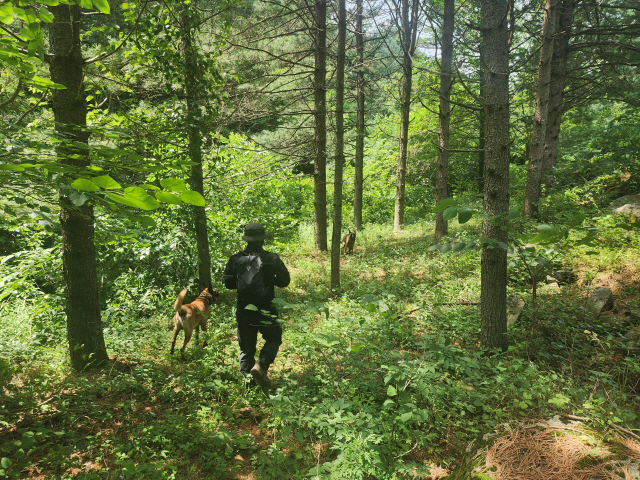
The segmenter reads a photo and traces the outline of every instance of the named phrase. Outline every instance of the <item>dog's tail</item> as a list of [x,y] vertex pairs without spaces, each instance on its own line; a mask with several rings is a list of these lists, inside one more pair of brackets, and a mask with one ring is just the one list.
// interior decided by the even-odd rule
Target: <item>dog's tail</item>
[[180,314],[181,316],[185,316],[186,312],[182,306],[183,304],[184,298],[188,290],[186,288],[181,291],[176,300],[174,306],[174,310]]

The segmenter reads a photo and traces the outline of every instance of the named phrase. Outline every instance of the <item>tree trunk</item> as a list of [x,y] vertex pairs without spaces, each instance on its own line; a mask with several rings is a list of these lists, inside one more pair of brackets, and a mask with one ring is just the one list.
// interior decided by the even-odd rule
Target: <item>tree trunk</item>
[[[60,195],[61,206],[60,219],[62,234],[63,273],[65,288],[68,342],[72,367],[77,371],[98,366],[108,360],[104,339],[99,305],[95,247],[94,242],[94,221],[93,206],[86,205],[76,208],[66,196]],[[83,169],[89,165],[88,150],[88,133],[86,129],[86,116],[87,110],[83,82],[83,62],[80,39],[80,7],[74,4],[49,7],[54,17],[49,29],[49,35],[51,52],[50,71],[52,81],[64,85],[67,89],[53,89],[52,94],[52,108],[57,131],[67,139],[57,150],[59,162]]]
[[497,243],[483,243],[481,262],[481,340],[483,347],[488,349],[499,348],[504,351],[507,347],[506,294],[507,264],[507,233],[506,228],[509,204],[509,80],[508,30],[507,25],[509,4],[507,0],[482,0],[483,52],[485,79],[485,156],[484,179],[484,204],[483,237]]
[[[451,87],[453,83],[452,72],[454,17],[455,0],[445,0],[441,48],[441,66],[439,103],[438,149],[436,167],[436,205],[439,205],[440,201],[447,198],[449,136],[450,118],[450,101]],[[437,242],[448,233],[448,223],[443,217],[443,210],[436,213],[435,240]]]
[[544,153],[542,169],[542,182],[546,185],[550,185],[552,172],[556,165],[560,130],[564,108],[563,98],[567,75],[567,61],[575,0],[562,0],[558,14],[559,18],[557,31],[555,36],[551,71],[551,78],[549,102],[549,110],[545,140]]
[[335,161],[333,216],[333,225],[331,255],[331,289],[336,291],[340,286],[340,248],[342,224],[342,204],[344,149],[344,120],[343,116],[344,106],[344,81],[345,59],[346,29],[346,9],[345,0],[338,0],[338,44],[336,74],[336,110],[335,114],[336,130]]
[[401,44],[403,52],[403,79],[401,105],[401,120],[399,144],[399,155],[396,182],[396,193],[394,213],[394,230],[399,231],[404,224],[405,196],[405,189],[407,165],[408,132],[410,120],[411,93],[412,87],[412,57],[415,50],[417,27],[418,0],[413,0],[410,12],[409,0],[402,0],[401,25]]
[[538,69],[538,76],[536,96],[536,102],[529,154],[525,192],[524,212],[525,216],[532,218],[538,217],[538,204],[540,196],[545,139],[549,107],[550,84],[553,48],[558,15],[558,0],[546,0],[542,33],[542,41]]
[[[190,181],[192,188],[204,197],[202,154],[202,134],[199,119],[201,115],[200,108],[197,104],[198,100],[198,90],[197,85],[200,79],[197,57],[191,33],[192,23],[192,16],[187,7],[181,14],[180,18],[181,22],[184,59],[186,64],[185,73],[185,87],[187,110],[187,122],[190,161],[195,164],[191,166]],[[211,265],[206,212],[205,208],[193,205],[193,212],[198,258],[199,287],[201,291],[212,285],[211,274]]]
[[314,206],[315,246],[316,250],[327,251],[327,223],[326,200],[326,19],[327,11],[326,0],[315,0],[315,65],[314,69],[315,137],[315,146],[316,152],[314,167]]
[[357,231],[361,230],[362,226],[363,192],[363,167],[364,147],[365,121],[364,72],[364,44],[363,21],[363,0],[357,0],[356,27],[356,31],[355,35],[356,39],[357,65],[356,95],[357,108],[356,117],[356,138],[354,188],[354,229]]
[[[484,150],[485,146],[485,108],[482,108],[479,113],[479,128],[478,149],[480,150],[478,154],[478,193],[483,195],[484,189],[484,174],[485,152]],[[481,65],[479,73],[479,91],[481,100],[485,98],[484,75],[484,70]]]

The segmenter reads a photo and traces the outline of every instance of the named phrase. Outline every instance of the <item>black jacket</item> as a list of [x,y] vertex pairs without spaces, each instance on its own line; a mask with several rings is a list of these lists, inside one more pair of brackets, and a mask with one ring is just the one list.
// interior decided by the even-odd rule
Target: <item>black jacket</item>
[[[246,249],[231,256],[225,268],[224,275],[224,280],[226,288],[233,289],[237,289],[237,279],[234,266],[237,258],[243,255],[252,254],[259,254],[262,261],[264,270],[263,274],[265,283],[269,290],[268,294],[264,301],[259,305],[255,305],[258,309],[268,311],[273,315],[277,315],[277,310],[272,306],[271,302],[275,297],[275,286],[282,288],[288,286],[290,282],[290,275],[288,270],[277,254],[265,251],[262,247],[255,251],[251,251]],[[236,316],[238,321],[254,317],[257,312],[245,309],[246,306],[255,302],[244,299],[239,296],[237,300],[237,311]]]

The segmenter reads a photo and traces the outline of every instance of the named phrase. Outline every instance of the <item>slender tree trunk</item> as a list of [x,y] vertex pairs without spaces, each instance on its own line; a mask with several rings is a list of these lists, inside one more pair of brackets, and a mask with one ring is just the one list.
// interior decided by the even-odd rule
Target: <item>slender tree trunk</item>
[[[198,84],[200,77],[196,53],[191,32],[192,24],[192,13],[186,8],[181,14],[181,21],[183,50],[186,67],[185,72],[185,87],[187,110],[187,123],[190,160],[195,164],[191,166],[190,177],[190,182],[193,189],[204,196],[202,153],[202,134],[199,119],[201,115],[200,108],[197,104],[198,100]],[[199,288],[203,290],[212,284],[211,277],[211,265],[206,212],[205,207],[192,206],[194,215],[194,223],[198,256]]]
[[485,79],[485,156],[484,179],[484,204],[483,237],[497,243],[483,245],[481,261],[481,341],[484,348],[500,348],[505,351],[507,346],[506,295],[507,263],[507,233],[506,228],[509,204],[509,67],[508,42],[509,32],[507,26],[509,4],[507,0],[482,0],[483,52]]
[[340,250],[342,223],[342,204],[344,149],[344,82],[345,60],[346,28],[346,0],[338,0],[338,43],[336,73],[336,109],[335,114],[336,132],[334,184],[333,219],[333,226],[331,252],[331,289],[336,291],[340,286]]
[[[450,130],[450,100],[451,88],[453,83],[452,70],[454,18],[454,0],[444,0],[444,13],[442,35],[439,104],[438,148],[436,166],[436,205],[447,198],[448,166],[448,155]],[[443,217],[443,212],[439,211],[436,215],[435,236],[436,242],[448,233],[448,223]]]
[[[485,152],[484,150],[485,146],[485,113],[486,109],[482,108],[479,113],[479,131],[478,146],[479,150],[478,157],[478,193],[483,194],[484,190],[484,174]],[[485,98],[484,75],[484,70],[481,65],[479,73],[479,91],[481,100]]]
[[356,95],[357,108],[356,119],[356,139],[355,162],[354,199],[354,229],[357,231],[361,230],[362,226],[363,194],[363,169],[364,147],[365,121],[364,72],[364,44],[363,21],[363,0],[357,0],[356,27],[356,31],[355,35],[356,39],[357,65]]
[[546,0],[542,33],[542,40],[538,70],[538,75],[535,112],[529,154],[525,192],[524,213],[529,218],[537,217],[541,186],[543,158],[549,106],[550,83],[555,30],[557,25],[558,0]]
[[[63,275],[65,284],[67,328],[71,365],[77,371],[97,366],[108,360],[104,339],[99,305],[95,247],[94,242],[94,215],[92,206],[86,205],[76,208],[65,195],[60,195],[60,219],[62,234]],[[52,108],[57,131],[66,139],[57,150],[59,162],[76,167],[83,168],[89,165],[88,150],[88,133],[86,129],[86,115],[87,111],[83,81],[83,62],[80,39],[80,6],[74,5],[61,5],[50,7],[54,17],[49,29],[49,35],[51,52],[50,71],[52,81],[64,85],[66,89],[52,90]]]
[[327,251],[327,223],[326,200],[326,23],[327,7],[326,0],[315,0],[315,65],[314,72],[315,132],[315,142],[316,154],[314,166],[314,206],[315,246],[316,250]]
[[552,62],[549,104],[549,113],[546,132],[542,170],[543,184],[551,185],[551,174],[556,165],[560,130],[564,108],[563,96],[567,77],[567,61],[575,0],[562,0],[558,14],[559,18],[557,31],[555,36]]
[[404,224],[405,192],[407,165],[408,132],[410,120],[411,92],[412,88],[412,72],[413,68],[412,57],[416,47],[418,0],[413,0],[410,10],[409,0],[402,0],[401,24],[402,28],[401,42],[403,53],[403,78],[401,108],[401,119],[399,145],[399,155],[396,179],[396,193],[394,213],[394,230],[399,231]]

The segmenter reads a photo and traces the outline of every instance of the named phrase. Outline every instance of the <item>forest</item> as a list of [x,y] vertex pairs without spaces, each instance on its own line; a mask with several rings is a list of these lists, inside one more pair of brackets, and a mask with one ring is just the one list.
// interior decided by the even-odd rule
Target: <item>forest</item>
[[[635,0],[135,0],[0,0],[0,478],[63,479],[459,479],[640,479],[640,4]],[[230,256],[246,248],[247,226],[258,221],[268,230],[265,249],[278,255],[291,274],[288,287],[276,288],[271,313],[242,303],[224,275]],[[265,385],[239,368],[240,318],[245,310],[278,323],[283,340]],[[183,303],[206,305],[209,317],[182,351],[173,353],[172,331],[182,317]],[[176,337],[180,350],[186,330]]]

